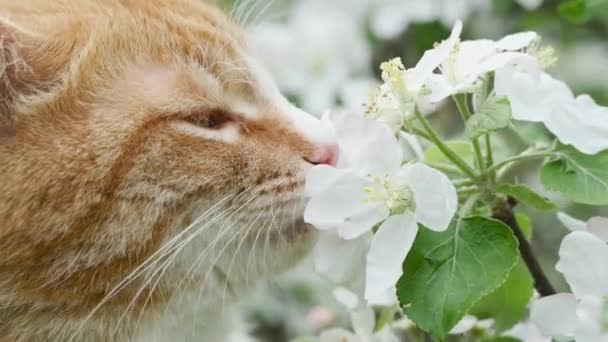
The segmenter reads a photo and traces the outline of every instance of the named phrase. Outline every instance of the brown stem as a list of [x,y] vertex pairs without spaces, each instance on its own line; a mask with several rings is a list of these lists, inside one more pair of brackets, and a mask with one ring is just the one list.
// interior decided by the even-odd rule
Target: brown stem
[[508,200],[495,208],[493,217],[503,222],[510,227],[513,233],[518,240],[520,253],[530,272],[534,280],[536,289],[543,298],[557,293],[542,269],[532,249],[532,246],[526,238],[516,220],[513,208],[517,205],[517,201],[513,198],[509,196]]

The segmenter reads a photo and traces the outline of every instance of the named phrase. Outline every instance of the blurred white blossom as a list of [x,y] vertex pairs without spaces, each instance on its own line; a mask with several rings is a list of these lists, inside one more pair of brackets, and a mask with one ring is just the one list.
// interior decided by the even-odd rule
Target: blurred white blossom
[[461,319],[452,329],[448,334],[455,335],[459,335],[464,334],[474,329],[477,329],[486,331],[492,328],[495,323],[493,319],[486,319],[480,320],[476,317],[471,315],[467,315]]
[[340,328],[331,329],[322,333],[320,337],[320,342],[399,342],[398,337],[391,332],[390,326],[385,327],[379,331],[375,332],[375,315],[373,309],[367,307],[353,310],[350,315],[353,328],[353,332]]
[[[562,293],[538,299],[531,306],[531,319],[539,328],[544,335],[559,339],[574,339],[578,342],[603,342],[608,341],[607,306],[606,298],[608,294],[608,268],[606,262],[608,258],[608,245],[591,233],[584,231],[575,231],[564,238],[559,253],[560,259],[556,267],[565,277],[571,288],[573,294]],[[608,229],[608,225],[603,227]]]
[[527,321],[525,322],[519,323],[504,333],[503,332],[503,336],[511,337],[520,339],[521,341],[530,342],[551,342],[551,338],[543,335],[539,330],[537,326],[531,322]]
[[340,6],[338,2],[329,7],[327,2],[306,0],[296,4],[285,23],[269,23],[259,26],[254,34],[258,51],[262,59],[276,78],[282,90],[299,97],[303,108],[319,115],[324,111],[334,106],[341,88],[352,79],[360,75],[370,75],[370,47],[363,34],[361,25],[346,3]]
[[375,35],[381,38],[386,39],[394,38],[399,34],[407,29],[410,24],[438,20],[448,27],[452,26],[459,20],[465,19],[476,11],[489,8],[489,2],[485,0],[462,0],[458,1],[448,0],[427,0],[423,1],[415,0],[382,0],[377,2],[377,6],[373,9],[371,21],[371,28]]
[[594,235],[603,241],[608,243],[608,218],[600,217],[594,217],[585,222],[585,221],[577,219],[563,212],[559,212],[557,216],[560,222],[567,228],[571,231],[586,231]]
[[542,5],[543,1],[544,0],[517,0],[518,3],[524,8],[528,10],[534,10],[538,8]]
[[560,56],[559,61],[559,69],[555,70],[556,74],[566,81],[569,85],[575,89],[587,89],[592,88],[605,89],[606,85],[606,75],[608,75],[608,63],[604,62],[608,60],[608,46],[602,41],[592,40],[579,42],[574,45],[560,46],[559,52]]

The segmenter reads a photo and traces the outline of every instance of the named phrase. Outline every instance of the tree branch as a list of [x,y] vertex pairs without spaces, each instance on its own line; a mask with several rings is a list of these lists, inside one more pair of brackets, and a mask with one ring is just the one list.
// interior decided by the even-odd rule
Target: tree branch
[[517,201],[510,196],[507,201],[498,206],[494,210],[494,217],[509,226],[517,239],[519,243],[519,247],[520,253],[524,261],[534,280],[536,290],[544,297],[556,294],[556,291],[548,279],[541,267],[536,256],[533,251],[531,245],[525,236],[516,220],[513,208],[517,205]]

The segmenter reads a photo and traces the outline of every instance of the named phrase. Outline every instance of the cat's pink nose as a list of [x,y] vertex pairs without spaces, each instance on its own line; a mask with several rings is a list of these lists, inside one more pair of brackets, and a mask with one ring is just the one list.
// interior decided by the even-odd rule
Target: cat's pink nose
[[339,155],[339,146],[335,142],[330,144],[325,144],[318,146],[308,157],[304,158],[309,162],[316,165],[324,164],[325,165],[336,166],[338,161]]

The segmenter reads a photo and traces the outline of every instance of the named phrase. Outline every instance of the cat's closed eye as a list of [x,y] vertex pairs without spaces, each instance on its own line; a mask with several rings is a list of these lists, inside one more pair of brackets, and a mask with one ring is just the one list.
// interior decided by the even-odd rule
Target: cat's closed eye
[[235,115],[228,112],[224,110],[218,108],[216,109],[206,110],[189,115],[186,120],[189,123],[198,127],[208,129],[220,129],[224,127],[228,124],[236,121],[239,119]]

